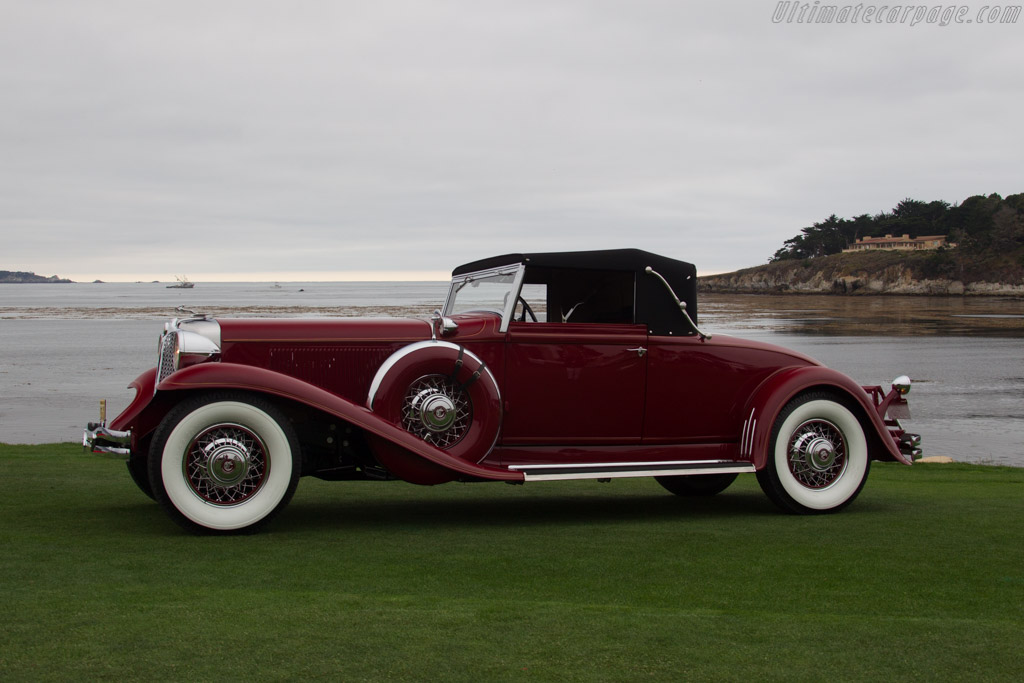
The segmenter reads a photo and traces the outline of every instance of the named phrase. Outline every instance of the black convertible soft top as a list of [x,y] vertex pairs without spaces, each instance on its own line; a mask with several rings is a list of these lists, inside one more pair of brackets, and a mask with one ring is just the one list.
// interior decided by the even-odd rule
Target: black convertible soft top
[[678,297],[687,304],[687,311],[697,324],[696,267],[692,264],[637,249],[617,249],[611,250],[507,254],[488,258],[461,265],[453,270],[453,277],[503,266],[524,263],[529,268],[570,269],[633,272],[635,280],[635,322],[646,324],[653,335],[687,335],[695,333],[687,323],[661,281],[645,271],[648,266],[662,275],[672,287]]

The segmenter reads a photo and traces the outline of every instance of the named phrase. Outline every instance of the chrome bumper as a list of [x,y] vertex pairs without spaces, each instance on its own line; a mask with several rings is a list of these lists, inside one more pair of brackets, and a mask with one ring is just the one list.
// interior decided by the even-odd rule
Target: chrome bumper
[[102,423],[89,423],[83,434],[83,447],[88,448],[91,452],[118,459],[127,459],[130,453],[131,431],[120,431],[109,429]]
[[899,439],[898,444],[900,452],[912,460],[917,460],[922,457],[921,438],[919,434],[904,433]]

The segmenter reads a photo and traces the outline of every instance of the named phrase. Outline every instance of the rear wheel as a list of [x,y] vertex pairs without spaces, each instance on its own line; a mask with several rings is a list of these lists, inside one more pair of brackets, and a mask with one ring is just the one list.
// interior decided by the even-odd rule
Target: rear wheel
[[155,433],[149,457],[149,478],[155,497],[175,521],[188,530],[203,533],[254,530],[266,523],[287,505],[297,486],[301,462],[296,435],[286,417],[271,403],[259,397],[240,393],[220,393],[196,397],[179,405],[166,416]]
[[787,512],[802,514],[835,512],[849,505],[860,492],[866,481],[870,466],[866,438],[862,425],[852,411],[829,394],[811,393],[794,399],[781,412],[773,427],[766,467],[756,473],[759,483],[770,499]]
[[734,473],[723,473],[721,474],[664,476],[655,477],[656,481],[667,490],[676,495],[688,497],[708,497],[716,495],[730,486],[736,479],[738,475]]

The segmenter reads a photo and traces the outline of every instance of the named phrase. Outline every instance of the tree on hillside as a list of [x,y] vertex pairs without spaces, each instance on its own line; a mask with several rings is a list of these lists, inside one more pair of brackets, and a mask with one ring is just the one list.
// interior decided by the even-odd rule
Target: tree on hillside
[[993,216],[999,208],[1003,199],[997,194],[992,194],[987,197],[976,195],[968,198],[958,206],[952,208],[950,218],[950,229],[955,241],[967,251],[977,251],[991,247],[991,230],[993,226]]
[[890,211],[883,211],[873,216],[863,214],[851,219],[840,218],[833,214],[823,221],[801,229],[801,233],[785,241],[783,247],[776,251],[770,262],[792,259],[804,259],[838,253],[861,238],[905,234],[915,237],[926,235],[944,235],[961,245],[965,250],[1012,249],[1024,243],[1024,194],[1011,195],[1004,200],[997,193],[987,196],[971,196],[958,206],[939,200],[928,202],[905,198]]
[[780,260],[796,258],[811,258],[841,251],[845,246],[847,239],[845,235],[844,224],[849,222],[833,214],[824,221],[802,229],[801,234],[785,242],[785,246],[776,253],[772,260]]

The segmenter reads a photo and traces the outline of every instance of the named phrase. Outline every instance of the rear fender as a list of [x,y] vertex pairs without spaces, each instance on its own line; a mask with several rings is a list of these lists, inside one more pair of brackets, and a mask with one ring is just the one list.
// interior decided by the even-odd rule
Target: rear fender
[[825,390],[842,396],[853,402],[868,439],[875,447],[871,449],[871,458],[879,460],[893,460],[906,464],[913,464],[899,450],[867,392],[847,376],[835,370],[820,366],[805,366],[782,369],[770,376],[758,387],[743,409],[744,422],[742,427],[739,452],[742,459],[750,459],[759,471],[765,466],[770,446],[771,432],[777,418],[787,403],[799,394],[812,390]]
[[[389,450],[419,457],[454,474],[453,478],[474,478],[509,481],[524,481],[523,473],[470,462],[434,447],[367,408],[295,378],[262,368],[228,363],[206,363],[185,368],[171,375],[157,386],[157,393],[202,390],[234,389],[276,396],[325,412],[366,431],[373,441],[390,444]],[[427,466],[433,472],[438,468]]]

